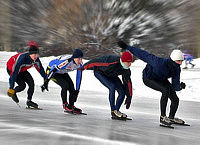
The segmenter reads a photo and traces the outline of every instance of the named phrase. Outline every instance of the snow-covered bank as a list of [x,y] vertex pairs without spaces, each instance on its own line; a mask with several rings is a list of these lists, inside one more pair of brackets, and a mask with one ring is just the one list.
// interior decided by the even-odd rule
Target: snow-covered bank
[[[182,69],[181,77],[181,81],[185,82],[186,84],[186,89],[178,92],[177,93],[181,101],[182,100],[195,101],[200,102],[200,95],[199,97],[200,91],[199,85],[200,83],[200,59],[194,59],[193,63],[197,65],[192,69],[191,68],[187,69]],[[132,64],[131,69],[132,73],[131,78],[132,76],[133,90],[133,96],[136,100],[138,96],[139,97],[158,98],[159,98],[161,94],[162,93],[153,90],[145,86],[142,81],[142,71],[146,64],[142,61],[141,60],[137,60]],[[94,76],[92,71],[87,70],[83,72],[83,74],[81,88],[81,90],[87,90],[101,92],[108,92],[108,91]],[[0,81],[4,82],[8,82],[9,77],[6,70],[6,63],[9,58],[13,55],[17,53],[15,52],[5,52],[1,51],[0,54],[1,61],[0,62]],[[43,81],[43,79],[40,75],[36,70],[34,67],[29,70],[33,77],[36,85],[42,85]],[[56,57],[52,56],[50,57],[45,57],[41,58],[42,63],[45,69],[48,64],[49,61],[55,58]],[[76,72],[77,71],[74,71],[69,73],[71,76],[73,80],[75,80]],[[50,82],[49,86],[54,87],[58,87],[55,83],[51,82]],[[184,61],[182,66],[183,68],[184,66]],[[85,63],[88,60],[84,60]]]

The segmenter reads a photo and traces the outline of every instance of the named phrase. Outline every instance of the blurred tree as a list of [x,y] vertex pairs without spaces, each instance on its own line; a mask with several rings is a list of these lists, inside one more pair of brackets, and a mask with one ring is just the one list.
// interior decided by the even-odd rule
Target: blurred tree
[[10,51],[11,31],[10,13],[10,9],[9,4],[10,4],[10,0],[4,0],[2,3],[4,4],[0,4],[0,39],[1,37],[0,42],[0,50],[9,51]]
[[[0,25],[0,46],[6,39],[12,50],[23,52],[27,49],[26,45],[30,39],[31,40],[35,41],[39,44],[42,55],[59,55],[68,53],[72,53],[73,49],[80,47],[84,50],[86,58],[92,58],[106,54],[119,54],[119,49],[117,46],[117,40],[122,39],[131,45],[136,45],[148,50],[148,51],[160,56],[168,56],[172,49],[177,48],[184,50],[189,50],[194,54],[199,54],[199,31],[197,31],[199,27],[199,8],[200,2],[187,0],[170,0],[166,1],[160,0],[108,0],[104,1],[100,0],[28,0],[16,0],[6,4],[4,0],[0,2],[1,12],[1,20],[5,20]],[[6,30],[2,31],[6,26],[3,25],[8,24]],[[5,9],[6,5],[10,12]]]

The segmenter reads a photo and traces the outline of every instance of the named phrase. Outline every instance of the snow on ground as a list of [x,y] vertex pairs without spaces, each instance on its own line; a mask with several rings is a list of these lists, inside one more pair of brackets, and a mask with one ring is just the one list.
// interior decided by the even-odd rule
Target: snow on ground
[[[189,64],[189,69],[182,69],[181,76],[181,81],[186,83],[186,89],[178,92],[177,93],[181,101],[182,100],[195,101],[200,102],[200,95],[199,97],[200,91],[199,87],[200,81],[200,59],[194,59],[193,63],[197,66],[192,69]],[[147,64],[140,60],[137,60],[132,64],[131,69],[132,74],[131,76],[133,87],[133,97],[145,97],[143,96],[150,98],[159,98],[161,95],[161,93],[153,90],[145,86],[142,81],[142,71],[146,65]],[[94,91],[103,92],[107,93],[108,91],[94,76],[93,71],[87,70],[86,69],[83,73],[81,86],[81,90],[87,90]],[[13,55],[17,53],[15,52],[7,52],[1,51],[0,54],[1,59],[0,68],[0,77],[1,75],[0,81],[7,82],[8,82],[9,77],[5,68],[6,68],[6,63],[9,58]],[[36,70],[35,68],[32,68],[29,70],[33,77],[36,85],[37,85],[41,86],[43,83],[43,79],[40,75]],[[49,62],[56,57],[52,56],[50,57],[46,57],[40,58],[43,65],[45,69]],[[69,73],[73,80],[74,82],[76,75],[76,71],[74,71]],[[54,87],[60,87],[54,83],[54,82],[50,81],[49,86]],[[184,68],[185,64],[183,61],[182,68],[183,66]],[[88,60],[83,60],[84,64]],[[145,94],[144,92],[145,89]]]

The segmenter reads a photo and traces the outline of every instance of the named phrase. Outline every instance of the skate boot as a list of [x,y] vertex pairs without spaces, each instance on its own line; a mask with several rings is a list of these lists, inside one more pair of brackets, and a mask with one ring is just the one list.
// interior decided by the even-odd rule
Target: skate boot
[[192,68],[194,68],[194,66],[196,65],[192,64]]
[[127,115],[126,114],[119,111],[117,112],[121,113],[123,118],[127,118]]
[[170,120],[167,116],[160,116],[160,123],[165,125],[170,126],[172,124]]
[[181,119],[175,117],[173,118],[169,118],[171,122],[171,123],[178,124],[184,124],[185,122]]
[[188,69],[188,67],[183,67],[183,69]]
[[119,111],[115,110],[113,111],[111,111],[112,120],[113,119],[119,119],[120,120],[125,119],[127,118],[122,116],[124,115]]
[[39,109],[38,104],[32,101],[29,100],[26,102],[27,108],[32,109]]
[[67,112],[73,112],[73,108],[67,103],[66,103],[64,104],[63,105],[63,109]]
[[74,107],[76,106],[72,106],[73,112],[77,114],[81,114],[82,112],[83,111],[79,108]]
[[19,103],[19,100],[16,94],[14,94],[14,96],[12,98],[13,101],[17,103]]

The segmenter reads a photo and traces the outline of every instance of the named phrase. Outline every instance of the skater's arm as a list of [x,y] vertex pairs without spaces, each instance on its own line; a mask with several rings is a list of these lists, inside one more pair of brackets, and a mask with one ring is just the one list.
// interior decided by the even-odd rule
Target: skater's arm
[[80,69],[84,70],[86,69],[90,70],[99,69],[103,71],[109,70],[110,69],[109,65],[110,66],[114,64],[119,63],[118,58],[115,56],[108,55],[98,58],[93,59],[84,64],[82,68]]
[[50,69],[48,75],[47,73],[47,77],[46,80],[49,81],[55,74],[61,70],[66,68],[68,66],[69,62],[66,58],[65,60],[63,60],[57,61],[55,65],[52,65],[54,66]]
[[17,75],[18,75],[20,71],[24,60],[24,56],[22,55],[21,54],[16,62],[16,65],[15,63],[14,69],[10,76],[9,81],[10,89],[13,89],[14,87],[14,85],[17,79]]
[[130,77],[131,73],[130,70],[126,70],[128,71],[123,75],[122,74],[122,78],[124,85],[125,95],[127,96],[125,101],[126,109],[129,109],[130,107],[131,102],[132,98],[132,83]]
[[[82,77],[82,71],[79,69],[77,69],[76,80],[76,90],[78,90],[79,92],[81,83]],[[80,69],[82,66],[82,64],[80,64]]]
[[46,78],[46,74],[43,67],[41,62],[39,58],[35,61],[38,63],[34,64],[34,65],[36,69],[44,79]]
[[96,67],[104,65],[103,64],[103,59],[99,58],[94,58],[96,59],[93,59],[84,64],[81,68],[83,70],[94,70]]
[[152,66],[156,66],[162,62],[163,60],[163,59],[156,56],[150,53],[149,53],[146,51],[139,48],[128,46],[127,49],[128,50],[134,55],[145,62],[151,65]]
[[172,78],[172,87],[173,87],[175,91],[179,91],[182,90],[180,83],[180,74],[181,70],[179,68],[175,73]]
[[128,70],[125,72],[126,73],[122,75],[122,79],[124,86],[125,91],[125,95],[129,98],[133,97],[132,96],[132,82],[130,76],[131,76],[131,72],[132,71]]

